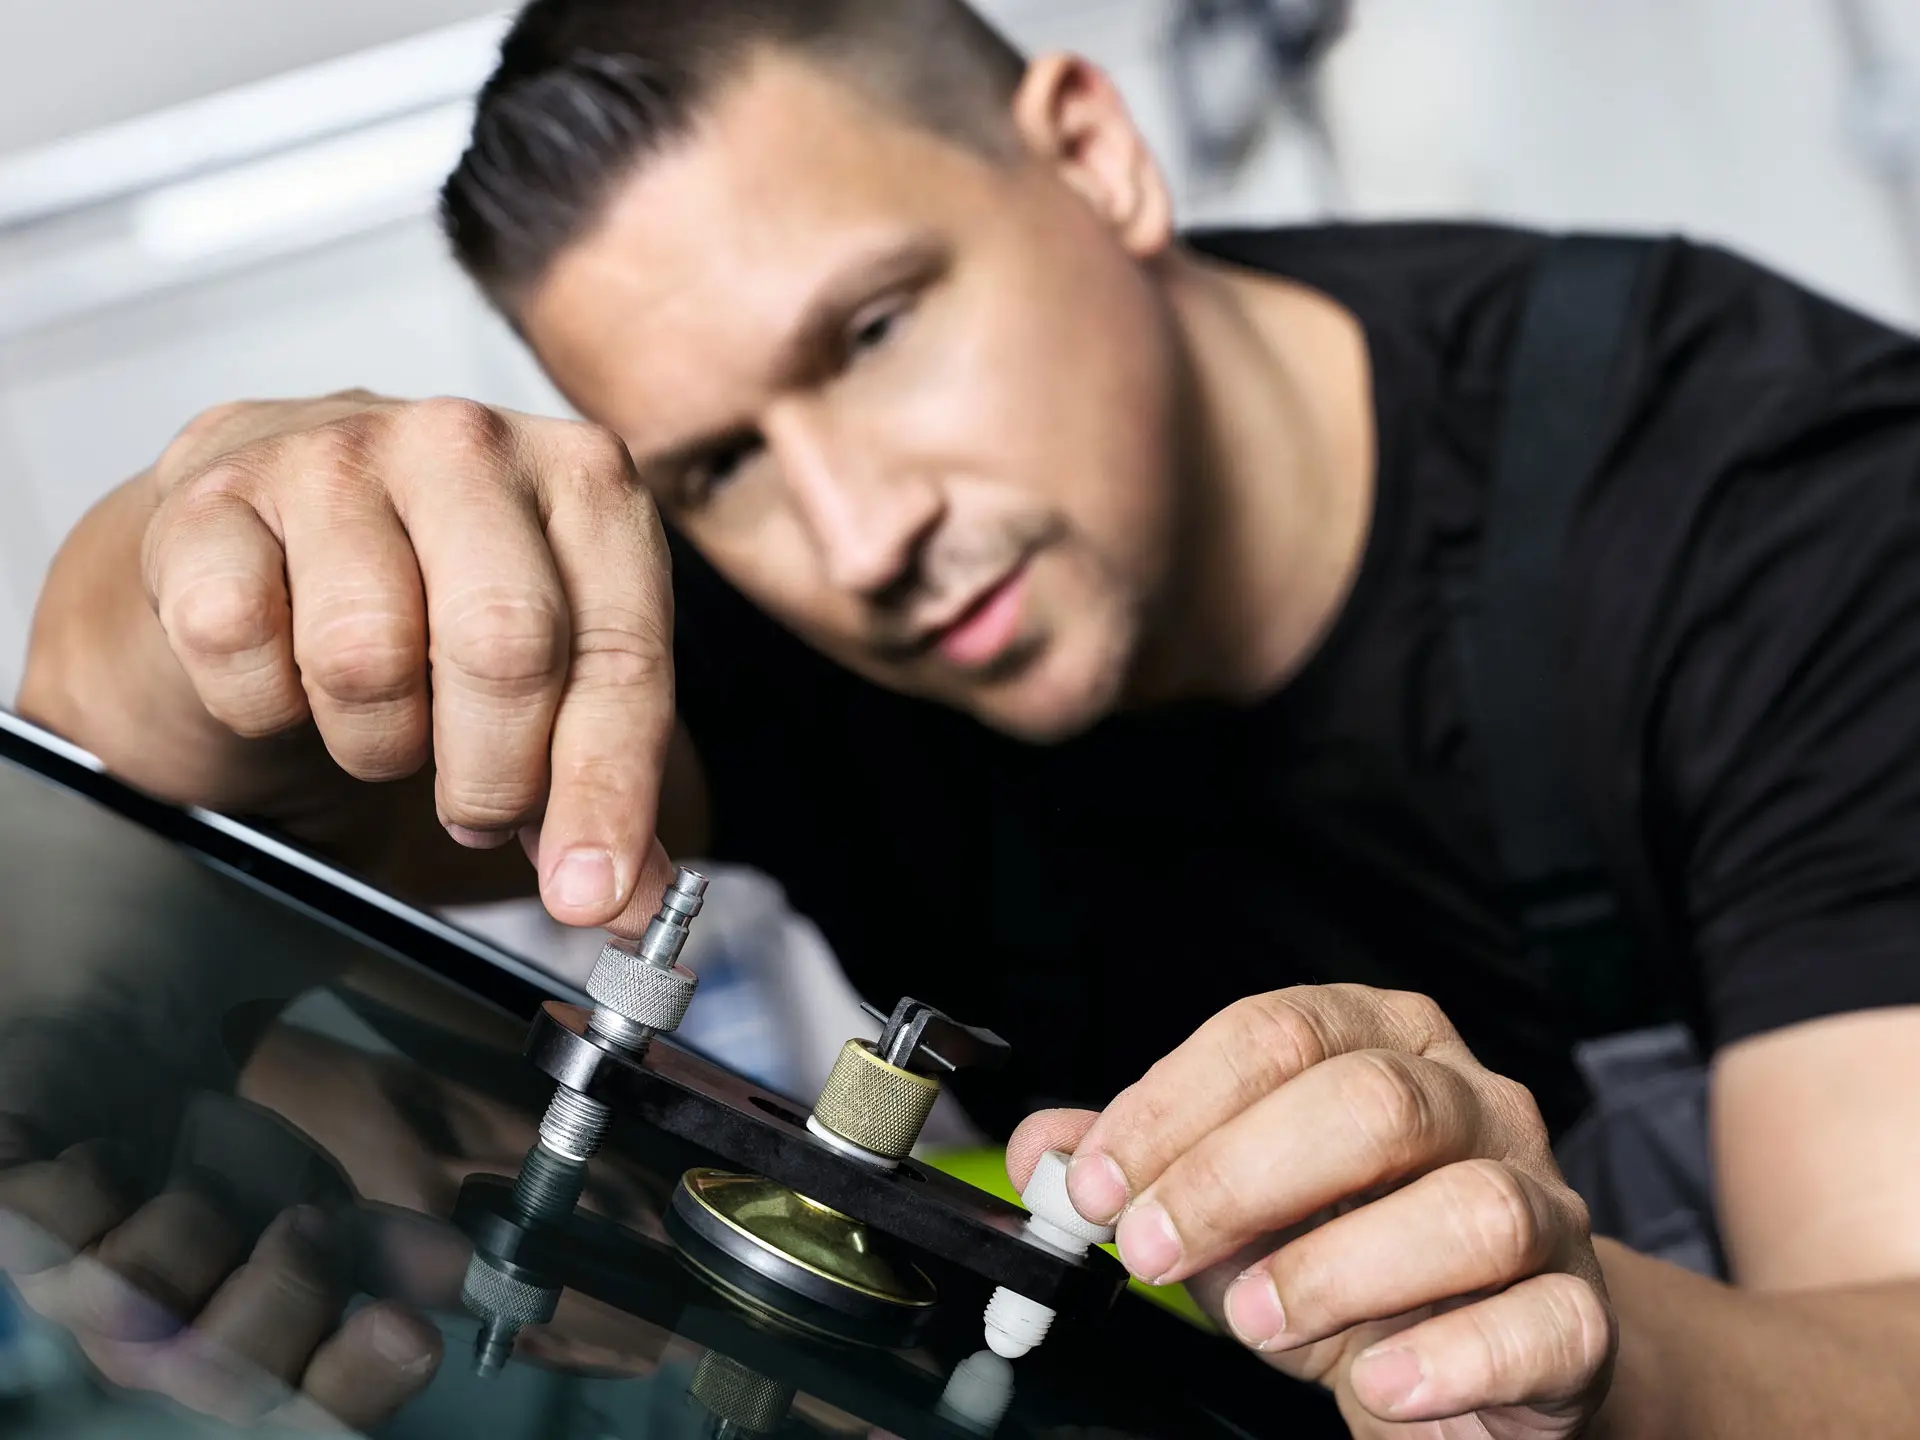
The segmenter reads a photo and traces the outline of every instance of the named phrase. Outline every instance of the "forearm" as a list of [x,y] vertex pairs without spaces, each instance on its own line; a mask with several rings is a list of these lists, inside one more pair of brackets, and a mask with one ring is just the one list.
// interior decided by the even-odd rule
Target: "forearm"
[[1719,1284],[1603,1240],[1596,1246],[1619,1319],[1621,1341],[1612,1390],[1592,1433],[1601,1440],[1740,1440],[1763,1434],[1872,1440],[1920,1434],[1920,1281],[1838,1291],[1757,1293]]

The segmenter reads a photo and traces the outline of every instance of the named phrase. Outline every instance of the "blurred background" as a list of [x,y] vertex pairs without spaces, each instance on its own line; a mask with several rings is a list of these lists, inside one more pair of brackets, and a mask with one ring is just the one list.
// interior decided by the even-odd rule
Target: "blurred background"
[[[219,400],[364,386],[402,396],[453,393],[533,411],[561,408],[531,363],[448,261],[430,215],[436,187],[462,148],[469,97],[486,74],[506,16],[482,0],[0,0],[0,698],[15,693],[33,599],[58,540],[101,493],[150,462],[185,419]],[[1028,48],[1076,47],[1111,70],[1163,156],[1189,223],[1421,216],[1676,230],[1736,246],[1854,305],[1907,325],[1920,324],[1920,5],[1902,0],[1184,0],[987,0],[981,7]],[[755,877],[739,877],[734,915],[709,946],[782,960],[786,1015],[828,993],[831,956]],[[765,1006],[716,1004],[727,957],[712,955],[702,1013],[777,1082],[816,1068],[767,1028]],[[555,935],[524,910],[474,920],[568,971],[590,964],[596,941]],[[846,1033],[844,1018],[820,1019],[829,1049]]]

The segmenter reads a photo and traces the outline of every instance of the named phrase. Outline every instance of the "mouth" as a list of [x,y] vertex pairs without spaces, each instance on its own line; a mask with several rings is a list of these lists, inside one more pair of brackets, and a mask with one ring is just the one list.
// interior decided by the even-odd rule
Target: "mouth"
[[918,649],[940,655],[946,662],[962,670],[975,671],[990,668],[1019,638],[1031,561],[1029,555],[995,581],[969,598],[953,615],[927,630]]

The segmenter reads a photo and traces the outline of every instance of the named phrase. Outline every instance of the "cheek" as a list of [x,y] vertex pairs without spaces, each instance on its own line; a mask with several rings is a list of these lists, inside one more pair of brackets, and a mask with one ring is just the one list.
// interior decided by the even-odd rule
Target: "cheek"
[[817,643],[829,644],[835,635],[857,633],[859,618],[848,600],[826,584],[817,553],[794,515],[784,507],[770,507],[747,526],[707,525],[696,519],[679,521],[680,528],[704,558],[755,606]]
[[1144,580],[1141,570],[1164,545],[1173,503],[1173,378],[1175,366],[1171,328],[1158,292],[1135,262],[1102,240],[1086,264],[1037,264],[1025,304],[1008,325],[1009,342],[992,367],[1001,415],[1017,418],[1022,444],[1021,467],[1027,480],[1073,526],[1079,537],[1118,576]]

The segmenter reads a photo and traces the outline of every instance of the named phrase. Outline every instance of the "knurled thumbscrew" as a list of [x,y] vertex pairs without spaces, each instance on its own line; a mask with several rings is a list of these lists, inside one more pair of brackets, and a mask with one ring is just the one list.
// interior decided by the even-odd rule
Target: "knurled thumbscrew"
[[[637,944],[615,939],[607,942],[585,988],[594,1005],[587,1022],[590,1033],[609,1046],[636,1055],[644,1053],[654,1035],[674,1032],[685,1018],[698,983],[696,975],[678,963],[709,886],[708,877],[682,866],[664,893],[661,906]],[[540,1143],[564,1158],[585,1161],[596,1153],[612,1118],[606,1105],[562,1086],[557,1089],[540,1127]]]
[[[608,941],[587,984],[594,1005],[587,1028],[602,1044],[634,1055],[643,1054],[655,1034],[673,1032],[684,1018],[697,984],[696,976],[678,963],[708,886],[707,876],[681,867],[664,894],[660,908],[637,944]],[[557,1087],[540,1125],[538,1143],[528,1152],[517,1178],[513,1200],[523,1224],[557,1223],[572,1213],[585,1184],[587,1162],[597,1152],[612,1119],[605,1104],[562,1085]],[[497,1373],[507,1362],[520,1329],[552,1319],[559,1290],[477,1251],[470,1260],[462,1290],[464,1306],[482,1322],[476,1338],[476,1368],[482,1376]]]

